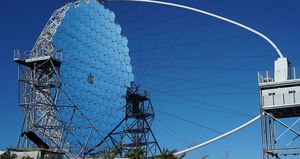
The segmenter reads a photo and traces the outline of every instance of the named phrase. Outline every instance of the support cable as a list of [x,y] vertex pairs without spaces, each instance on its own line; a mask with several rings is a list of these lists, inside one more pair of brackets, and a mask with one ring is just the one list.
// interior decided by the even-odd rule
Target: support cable
[[223,133],[215,129],[208,127],[204,125],[202,125],[196,122],[188,120],[183,118],[169,113],[159,110],[158,112],[159,112],[173,118],[183,121],[192,125],[194,125],[205,129],[218,134],[222,134]]
[[238,22],[232,20],[215,14],[202,10],[187,6],[179,4],[169,2],[165,2],[156,0],[108,0],[111,1],[126,1],[137,2],[150,3],[163,5],[175,7],[184,9],[196,12],[210,16],[221,20],[227,22],[245,29],[256,34],[266,40],[275,50],[279,56],[281,58],[285,57],[283,55],[275,43],[266,36],[258,31],[251,28]]
[[200,148],[207,145],[217,141],[226,137],[232,134],[237,132],[242,129],[250,125],[261,118],[261,115],[259,115],[257,116],[251,120],[244,124],[228,132],[216,137],[217,138],[214,138],[202,143],[191,147],[180,151],[173,154],[176,156],[178,156],[186,153]]

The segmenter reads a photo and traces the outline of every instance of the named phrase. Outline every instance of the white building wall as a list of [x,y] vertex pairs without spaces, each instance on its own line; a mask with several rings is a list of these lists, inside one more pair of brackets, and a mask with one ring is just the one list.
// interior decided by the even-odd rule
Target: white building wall
[[287,106],[295,104],[300,104],[300,86],[294,86],[296,87],[278,88],[274,89],[262,90],[262,106],[265,107],[284,106],[286,105]]

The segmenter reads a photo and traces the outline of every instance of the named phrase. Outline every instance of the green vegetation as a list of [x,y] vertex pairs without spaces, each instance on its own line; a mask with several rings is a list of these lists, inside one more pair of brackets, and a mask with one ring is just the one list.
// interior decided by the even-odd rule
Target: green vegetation
[[173,154],[177,151],[175,150],[170,151],[167,149],[163,149],[162,153],[161,154],[158,158],[159,159],[180,159],[184,157],[185,156],[176,156]]
[[[132,159],[142,159],[146,158],[144,156],[144,150],[141,148],[136,148],[131,151],[127,152],[125,155],[125,157]],[[182,156],[176,156],[173,154],[177,151],[175,150],[170,151],[167,149],[163,149],[162,154],[154,158],[157,159],[180,159],[184,157],[184,155]]]
[[130,151],[125,154],[125,157],[132,159],[141,159],[145,158],[144,155],[144,149],[140,148],[136,148]]
[[32,157],[26,156],[27,157],[23,157],[20,159],[34,159]]
[[[140,148],[136,148],[132,150],[127,152],[125,155],[125,157],[132,159],[145,159],[144,154],[144,149]],[[163,149],[162,154],[158,156],[153,159],[181,159],[185,156],[184,155],[180,156],[176,156],[173,154],[177,151],[175,150],[173,150],[171,151],[167,149]],[[123,147],[121,146],[119,147],[118,147],[112,152],[114,153],[110,155],[112,156],[106,156],[105,159],[111,159],[115,158],[120,154],[122,153],[123,149]],[[3,153],[5,154],[0,155],[0,159],[15,159],[18,157],[14,154],[11,154],[7,152]],[[206,155],[201,157],[199,158],[201,159],[208,159],[208,155]],[[34,159],[26,155],[26,157],[22,157],[22,159]],[[46,159],[45,157],[44,159]]]
[[0,155],[0,159],[15,159],[18,157],[14,154],[11,154],[7,152],[4,153]]
[[[0,155],[0,159],[16,159],[17,157],[17,155],[15,154],[11,154],[8,152],[6,152]],[[27,156],[25,156],[20,159],[34,159],[34,158]],[[43,159],[49,159],[47,158],[40,158]]]

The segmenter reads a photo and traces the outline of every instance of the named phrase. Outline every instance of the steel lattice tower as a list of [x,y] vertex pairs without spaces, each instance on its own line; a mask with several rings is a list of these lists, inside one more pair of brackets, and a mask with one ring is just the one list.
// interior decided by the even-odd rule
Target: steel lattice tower
[[[49,56],[29,57],[24,60],[19,52],[15,52],[14,61],[18,64],[19,80],[19,105],[23,108],[24,114],[24,119],[16,151],[33,151],[35,150],[65,154],[69,157],[72,158],[80,156],[89,146],[87,143],[91,138],[101,140],[103,139],[85,116],[80,111],[67,95],[61,89],[60,71],[61,61],[59,57],[55,54],[57,56]],[[65,105],[58,105],[58,100],[63,98],[69,99],[69,103],[65,103]],[[85,134],[85,136],[81,138],[80,134]]]
[[285,58],[279,58],[275,63],[275,67],[274,78],[267,72],[264,74],[259,73],[259,88],[260,94],[261,116],[262,138],[263,154],[263,158],[266,159],[294,158],[300,155],[300,145],[299,141],[300,134],[299,127],[300,115],[300,79],[296,77],[295,69],[290,68],[290,62]]
[[[125,116],[121,122],[103,139],[114,141],[115,146],[121,149],[118,155],[120,157],[125,157],[126,154],[133,151],[136,149],[144,150],[143,151],[145,158],[150,158],[158,155],[162,152],[160,147],[151,129],[151,126],[155,115],[148,91],[139,92],[139,87],[133,81],[130,87],[127,88],[126,96],[125,97],[126,101],[125,112]],[[87,152],[97,154],[97,147],[96,149],[92,149]],[[104,141],[95,146],[96,147],[101,146],[104,142]],[[108,153],[113,153],[113,150],[110,152]]]
[[[19,105],[22,107],[25,115],[24,122],[19,142],[18,147],[33,147],[37,146],[39,148],[49,149],[50,147],[55,145],[56,148],[59,148],[61,144],[61,139],[63,131],[62,127],[59,127],[62,125],[60,119],[56,106],[57,101],[60,91],[59,91],[61,83],[59,79],[59,68],[61,64],[60,60],[51,56],[47,56],[36,58],[31,58],[24,60],[21,59],[20,56],[15,56],[15,61],[19,66],[19,82],[20,90],[22,90],[21,100]],[[39,134],[43,134],[45,138],[41,139]],[[24,140],[20,139],[24,137]]]

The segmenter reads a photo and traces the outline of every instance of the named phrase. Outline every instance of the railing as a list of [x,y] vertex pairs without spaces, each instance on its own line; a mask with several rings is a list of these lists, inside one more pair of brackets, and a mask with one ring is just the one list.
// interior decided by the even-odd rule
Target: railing
[[[258,72],[258,82],[261,83],[265,83],[274,82],[274,71],[265,71],[263,72]],[[291,67],[291,68],[288,73],[289,75],[288,81],[289,80],[300,79],[300,67]]]
[[30,51],[26,51],[21,53],[19,50],[14,50],[14,60],[24,60],[29,58],[30,56]]
[[262,98],[262,106],[264,107],[268,107],[285,106],[299,104],[300,104],[300,92],[292,91],[287,92],[289,93],[285,93],[279,94],[271,93],[267,95],[263,95]]
[[62,61],[62,53],[60,52],[56,52],[55,55],[55,59],[57,59],[61,61]]
[[273,76],[274,78],[273,72],[269,71],[264,71],[266,72],[258,72],[258,82],[260,83],[264,83],[273,82],[274,80]]
[[14,60],[21,60],[22,58],[22,56],[19,50],[14,50]]
[[291,76],[292,74],[292,79],[300,79],[300,67],[293,67],[292,69]]
[[[22,53],[18,50],[14,50],[14,58],[15,62],[17,60],[23,60],[33,58],[29,55],[31,55],[31,51],[26,51]],[[55,56],[51,56],[54,58],[61,61],[62,59],[62,52],[57,52],[53,55]]]

